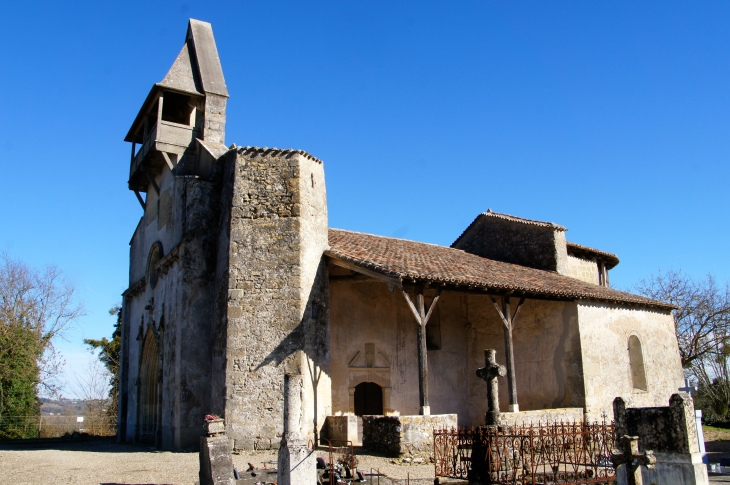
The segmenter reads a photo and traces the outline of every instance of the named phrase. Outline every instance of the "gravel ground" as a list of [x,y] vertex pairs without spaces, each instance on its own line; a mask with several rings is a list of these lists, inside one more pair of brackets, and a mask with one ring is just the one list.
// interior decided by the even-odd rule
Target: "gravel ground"
[[[97,440],[80,442],[66,441],[0,445],[0,483],[18,485],[32,484],[55,485],[67,484],[92,485],[147,484],[193,485],[198,479],[199,462],[197,453],[167,452],[136,446],[118,444],[110,440]],[[393,478],[405,479],[409,473],[411,480],[419,484],[433,483],[434,469],[433,464],[394,464],[392,459],[362,454],[355,450],[360,463],[357,468],[367,473],[373,468]],[[234,465],[240,470],[246,470],[249,462],[259,468],[272,467],[271,462],[276,460],[276,451],[233,455]],[[327,451],[317,451],[318,456],[328,459]]]

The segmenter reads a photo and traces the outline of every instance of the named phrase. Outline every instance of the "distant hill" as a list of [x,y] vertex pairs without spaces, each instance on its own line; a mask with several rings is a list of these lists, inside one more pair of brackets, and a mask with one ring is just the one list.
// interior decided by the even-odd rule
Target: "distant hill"
[[51,415],[80,416],[84,414],[88,408],[87,402],[83,400],[62,398],[57,400],[41,398],[41,414],[46,416]]

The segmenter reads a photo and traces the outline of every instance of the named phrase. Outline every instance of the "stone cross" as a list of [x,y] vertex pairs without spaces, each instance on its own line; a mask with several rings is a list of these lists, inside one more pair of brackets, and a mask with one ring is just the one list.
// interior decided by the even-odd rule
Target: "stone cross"
[[476,371],[476,375],[487,382],[487,390],[488,410],[486,414],[486,425],[499,425],[500,421],[499,398],[498,377],[502,377],[506,375],[506,367],[496,363],[496,350],[492,349],[484,349],[485,359],[485,367],[481,368]]
[[631,436],[625,435],[620,438],[623,444],[623,452],[612,454],[611,459],[613,466],[618,470],[620,466],[625,465],[626,469],[627,485],[643,485],[643,480],[641,470],[641,466],[643,465],[650,470],[654,469],[656,461],[653,451],[647,451],[644,453],[639,453],[638,442],[638,436]]
[[689,378],[685,378],[685,387],[682,387],[678,389],[679,391],[684,392],[685,392],[691,395],[692,392],[697,391],[697,387],[690,384],[690,382]]

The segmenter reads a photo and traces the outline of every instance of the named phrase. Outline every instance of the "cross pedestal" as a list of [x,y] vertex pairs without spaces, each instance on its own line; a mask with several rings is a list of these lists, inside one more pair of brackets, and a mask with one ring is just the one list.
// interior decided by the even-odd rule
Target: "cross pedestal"
[[502,377],[506,375],[507,371],[505,366],[496,363],[496,350],[492,349],[484,349],[485,359],[485,367],[481,368],[476,371],[476,375],[487,382],[487,394],[488,410],[486,414],[486,425],[499,425],[500,421],[499,398],[498,377]]
[[611,459],[613,466],[618,471],[620,466],[625,466],[627,482],[628,485],[643,485],[643,480],[641,470],[642,465],[651,470],[656,463],[656,458],[651,450],[644,453],[639,453],[638,442],[638,436],[633,436],[623,435],[621,439],[623,451],[619,453],[612,454]]

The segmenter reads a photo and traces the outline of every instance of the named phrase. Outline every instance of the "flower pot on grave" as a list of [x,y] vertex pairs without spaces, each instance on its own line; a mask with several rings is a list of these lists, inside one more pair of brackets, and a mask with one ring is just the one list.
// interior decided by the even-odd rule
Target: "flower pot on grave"
[[204,429],[205,433],[209,436],[213,436],[225,433],[225,424],[224,419],[219,418],[219,419],[210,420],[206,420],[204,425]]

